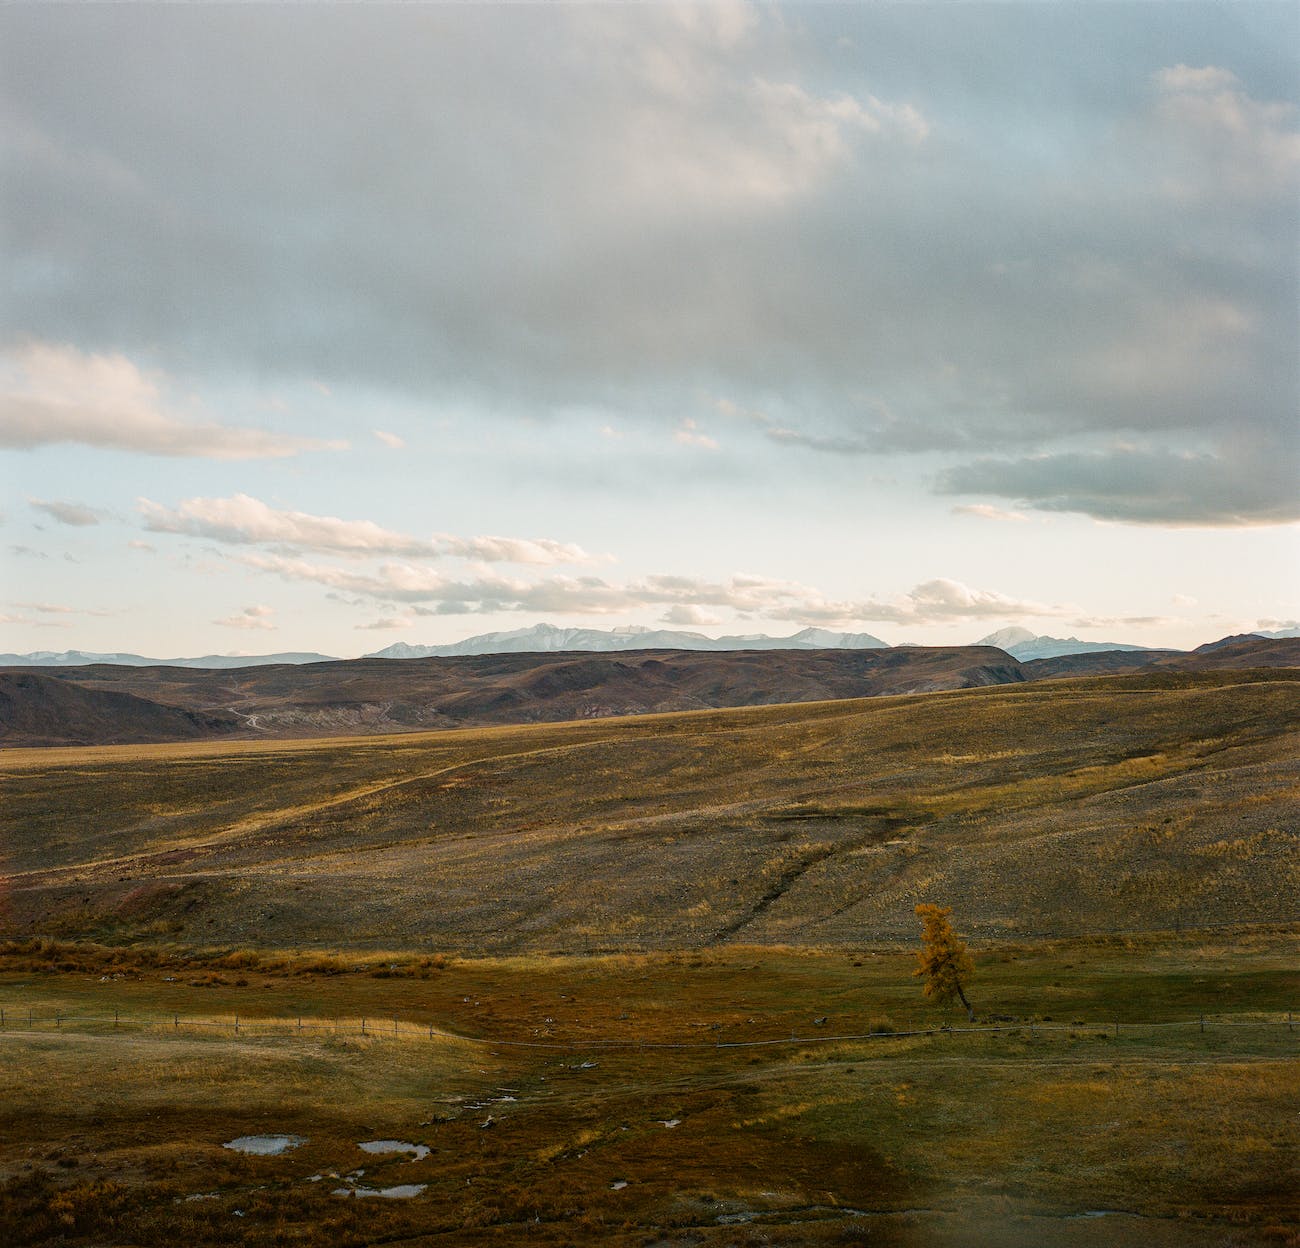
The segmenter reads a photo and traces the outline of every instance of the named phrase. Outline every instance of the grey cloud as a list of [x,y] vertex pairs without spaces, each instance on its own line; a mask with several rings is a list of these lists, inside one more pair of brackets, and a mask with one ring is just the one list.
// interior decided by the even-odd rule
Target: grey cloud
[[1300,519],[1300,458],[1293,438],[1268,447],[1229,445],[1210,452],[1178,452],[1162,449],[1123,448],[1091,452],[1066,452],[1011,459],[986,458],[949,469],[941,475],[936,486],[941,493],[993,495],[1014,500],[1020,505],[1050,512],[1079,512],[1101,520],[1144,524],[1238,526],[1282,523]]
[[761,435],[796,452],[1035,451],[1077,434],[1139,433],[1170,441],[1220,433],[1226,416],[1261,438],[1293,420],[1297,375],[1294,15],[1284,6],[1060,6],[835,6],[829,12],[714,6],[474,6],[169,8],[12,6],[2,11],[10,263],[18,292],[4,330],[132,353],[147,344],[189,365],[348,380],[479,399],[481,409],[549,412],[573,404],[605,404],[627,421],[690,409],[702,391],[782,414]]
[[61,524],[76,527],[98,526],[101,522],[102,511],[78,504],[53,500],[44,500],[30,499],[29,503],[33,508],[43,512]]

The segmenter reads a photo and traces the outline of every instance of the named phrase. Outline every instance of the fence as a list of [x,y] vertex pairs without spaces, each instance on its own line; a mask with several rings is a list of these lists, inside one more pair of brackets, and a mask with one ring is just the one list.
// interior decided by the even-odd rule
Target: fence
[[573,1053],[597,1051],[720,1050],[816,1045],[916,1037],[1018,1034],[1032,1038],[1060,1033],[1114,1037],[1179,1028],[1205,1033],[1220,1029],[1283,1029],[1293,1035],[1300,1020],[1293,1011],[1275,1018],[1231,1019],[1202,1015],[1192,1019],[1157,1021],[1127,1020],[1052,1022],[1029,1020],[960,1027],[943,1026],[842,1033],[791,1034],[758,1039],[701,1041],[664,1041],[595,1037],[566,1041],[541,1039],[527,1040],[472,1036],[398,1018],[353,1017],[349,1018],[239,1016],[204,1018],[178,1014],[140,1014],[86,1015],[11,1006],[0,1007],[0,1033],[74,1034],[84,1032],[204,1030],[251,1038],[359,1037],[369,1039],[441,1040],[493,1048],[537,1049]]

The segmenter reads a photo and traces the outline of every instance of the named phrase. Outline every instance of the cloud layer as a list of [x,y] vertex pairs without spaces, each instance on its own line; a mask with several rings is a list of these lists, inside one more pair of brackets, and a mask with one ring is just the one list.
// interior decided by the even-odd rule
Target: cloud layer
[[342,449],[341,444],[180,419],[167,409],[159,383],[121,354],[86,353],[73,347],[29,341],[0,357],[0,448],[25,449],[64,443],[165,456],[238,460],[287,457],[309,449]]
[[[1282,52],[1296,23],[1282,11],[1251,19],[1278,26],[1272,44],[1229,6],[1008,6],[999,12],[946,10],[941,29],[922,5],[784,11],[728,2],[707,5],[333,8],[6,10],[7,262],[18,286],[0,334],[102,344],[81,357],[47,346],[22,363],[78,392],[65,402],[40,377],[7,386],[5,445],[75,440],[171,455],[289,455],[309,442],[178,418],[131,360],[147,347],[164,358],[452,398],[482,411],[552,415],[588,404],[640,421],[676,408],[679,440],[702,447],[701,394],[769,415],[759,434],[791,453],[1074,454],[1089,436],[1147,437],[1153,456],[1223,441],[1229,426],[1295,468],[1297,191],[1300,168],[1294,66]],[[1214,453],[1200,465],[1209,492],[1198,522],[1273,521],[1279,500],[1235,498],[1231,457]],[[1196,497],[1153,476],[1149,499],[1119,506],[1074,490],[1071,506],[1114,519],[1197,513]]]
[[545,539],[522,539],[490,536],[465,538],[443,534],[424,539],[388,530],[369,520],[349,520],[289,510],[278,510],[251,496],[239,494],[229,498],[192,498],[172,508],[140,498],[137,505],[148,531],[188,535],[236,545],[267,545],[288,551],[367,556],[394,555],[429,559],[451,557],[483,561],[530,564],[585,563],[593,558],[576,545]]

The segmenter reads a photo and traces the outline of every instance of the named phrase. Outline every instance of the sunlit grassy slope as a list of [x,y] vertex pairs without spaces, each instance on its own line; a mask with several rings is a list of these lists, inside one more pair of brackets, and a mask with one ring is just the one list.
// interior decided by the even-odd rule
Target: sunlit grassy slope
[[167,939],[195,945],[406,948],[470,952],[587,951],[746,944],[830,946],[911,934],[917,901],[951,904],[967,933],[1016,936],[1284,921],[1298,917],[1300,683],[1276,672],[1102,678],[901,697],[377,738],[6,752],[1,756],[4,924],[8,933]]

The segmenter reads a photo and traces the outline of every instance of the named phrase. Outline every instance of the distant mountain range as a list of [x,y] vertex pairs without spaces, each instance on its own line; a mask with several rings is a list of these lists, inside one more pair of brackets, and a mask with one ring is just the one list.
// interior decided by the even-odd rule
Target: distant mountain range
[[129,653],[104,653],[70,650],[62,652],[39,651],[26,654],[0,654],[0,667],[69,667],[102,664],[143,667],[162,666],[211,669],[236,668],[290,663],[295,664],[335,661],[336,657],[312,652],[291,652],[263,655],[211,655],[189,658],[158,659]]
[[1146,650],[1152,647],[1116,642],[1088,642],[1072,637],[1063,639],[1044,635],[1039,637],[1023,627],[1009,627],[987,635],[976,644],[994,646],[1022,661],[1044,658],[1052,658],[1066,655],[1108,651],[1133,651]]
[[[869,633],[844,633],[810,627],[783,638],[759,633],[712,637],[696,632],[630,626],[612,629],[564,628],[541,622],[528,628],[479,634],[455,643],[427,646],[398,642],[363,658],[408,659],[518,653],[613,652],[656,649],[712,652],[767,650],[853,650],[890,648],[888,643]],[[158,659],[127,653],[95,653],[73,650],[62,652],[41,651],[25,654],[0,654],[0,667],[78,667],[93,664],[223,669],[285,664],[304,664],[339,661],[337,657],[313,652],[290,652],[261,655],[211,655],[189,658]],[[1008,627],[986,635],[974,644],[997,647],[1021,662],[1106,652],[1147,651],[1152,647],[1120,642],[1101,642],[1037,635],[1022,627]],[[1261,630],[1207,643],[1193,653],[1242,640],[1300,637],[1300,628]],[[1183,653],[1170,648],[1162,648],[1164,653]]]
[[730,635],[713,639],[701,633],[629,626],[610,630],[567,628],[541,623],[528,628],[477,635],[459,642],[436,646],[415,646],[400,642],[365,657],[401,659],[506,653],[542,653],[568,651],[607,652],[654,649],[690,650],[695,651],[864,649],[889,648],[886,642],[868,633],[841,633],[810,627],[788,637],[773,637],[763,634]]

